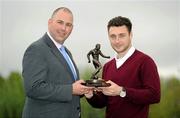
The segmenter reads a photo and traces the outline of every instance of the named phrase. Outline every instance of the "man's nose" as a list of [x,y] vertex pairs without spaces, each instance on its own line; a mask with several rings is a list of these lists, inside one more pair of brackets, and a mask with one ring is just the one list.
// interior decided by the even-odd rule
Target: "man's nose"
[[119,42],[120,40],[120,38],[118,37],[116,37],[115,42]]
[[61,28],[64,32],[66,29],[66,25],[64,24],[62,24]]

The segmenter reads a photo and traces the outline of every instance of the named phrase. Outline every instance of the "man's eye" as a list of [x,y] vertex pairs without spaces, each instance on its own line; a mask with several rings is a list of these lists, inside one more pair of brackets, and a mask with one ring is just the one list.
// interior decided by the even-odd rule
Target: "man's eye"
[[113,39],[115,39],[117,37],[114,35],[109,36]]
[[71,23],[67,23],[66,26],[71,27],[72,27],[72,24]]
[[120,33],[119,38],[123,38],[127,35],[125,34],[121,34]]
[[63,21],[58,21],[59,24],[63,24]]
[[63,24],[63,22],[58,22],[59,24]]

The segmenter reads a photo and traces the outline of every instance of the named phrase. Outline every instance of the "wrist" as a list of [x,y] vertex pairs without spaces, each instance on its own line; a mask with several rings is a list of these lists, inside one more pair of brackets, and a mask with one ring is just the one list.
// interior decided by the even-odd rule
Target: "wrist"
[[91,99],[93,97],[93,93],[91,94],[84,94],[86,98]]
[[120,98],[121,96],[122,98],[126,96],[126,91],[124,87],[121,87],[119,94]]

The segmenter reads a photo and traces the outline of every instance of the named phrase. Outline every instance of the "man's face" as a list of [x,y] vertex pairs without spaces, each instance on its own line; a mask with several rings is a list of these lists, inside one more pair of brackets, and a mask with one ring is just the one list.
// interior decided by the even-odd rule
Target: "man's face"
[[61,44],[63,44],[66,39],[67,39],[71,32],[73,28],[73,18],[72,14],[66,11],[60,10],[50,19],[49,18],[48,25],[48,29],[51,35],[54,39],[56,41]]
[[129,33],[127,27],[125,26],[121,26],[115,27],[117,26],[114,26],[110,27],[110,28],[108,32],[110,42],[112,47],[118,54],[123,55],[126,53],[131,46],[131,43],[132,33]]

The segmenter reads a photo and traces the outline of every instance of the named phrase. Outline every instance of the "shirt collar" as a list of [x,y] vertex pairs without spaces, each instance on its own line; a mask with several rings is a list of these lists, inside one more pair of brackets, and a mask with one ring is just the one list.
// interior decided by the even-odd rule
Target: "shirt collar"
[[125,55],[121,58],[117,58],[118,53],[117,55],[117,53],[115,54],[115,58],[117,61],[120,60],[127,58],[131,56],[135,50],[136,49],[132,46]]
[[130,56],[134,53],[135,49],[133,46],[132,46],[125,55],[121,58],[117,58],[117,52],[115,56],[116,63],[116,67],[119,68]]
[[55,41],[53,37],[50,35],[49,31],[47,31],[47,34],[53,42],[58,49],[60,49],[62,45],[62,44],[59,43]]

